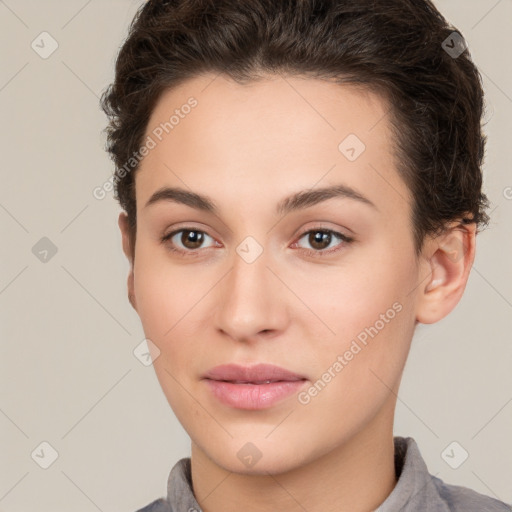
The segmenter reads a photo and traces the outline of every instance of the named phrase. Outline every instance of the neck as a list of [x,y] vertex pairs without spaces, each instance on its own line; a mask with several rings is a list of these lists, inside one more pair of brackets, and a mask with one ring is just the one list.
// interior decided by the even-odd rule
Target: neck
[[303,465],[281,473],[261,475],[252,475],[233,473],[219,466],[192,442],[191,467],[193,487],[196,499],[204,512],[237,512],[242,509],[248,512],[257,512],[279,510],[285,512],[307,511],[340,512],[372,512],[382,504],[396,485],[393,433],[393,411],[387,410],[387,423],[379,414],[369,426],[329,452]]

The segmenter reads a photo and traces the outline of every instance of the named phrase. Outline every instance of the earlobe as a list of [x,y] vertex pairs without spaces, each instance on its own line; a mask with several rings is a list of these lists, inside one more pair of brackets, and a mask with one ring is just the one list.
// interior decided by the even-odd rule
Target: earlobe
[[475,251],[476,224],[464,225],[457,223],[441,235],[428,241],[423,252],[424,266],[428,271],[428,280],[418,288],[418,295],[416,318],[418,322],[426,324],[435,323],[449,314],[455,307],[460,300],[464,291],[474,259]]
[[121,212],[118,219],[118,224],[121,231],[122,239],[122,245],[123,251],[130,263],[130,271],[127,279],[128,297],[129,301],[133,308],[137,311],[137,309],[134,291],[134,264],[131,238],[129,226],[128,217],[125,212]]

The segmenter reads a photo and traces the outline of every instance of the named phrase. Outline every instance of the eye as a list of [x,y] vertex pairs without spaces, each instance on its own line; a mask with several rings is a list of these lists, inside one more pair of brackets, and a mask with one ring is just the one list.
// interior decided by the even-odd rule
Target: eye
[[[334,252],[340,249],[341,246],[350,244],[354,239],[336,231],[325,229],[314,229],[305,232],[296,243],[298,247],[303,249],[312,254],[317,255]],[[300,241],[304,239],[308,245],[309,244],[312,249],[302,246]]]
[[183,253],[192,252],[198,249],[207,248],[202,245],[209,240],[215,242],[213,238],[204,232],[193,228],[185,228],[169,233],[162,238],[162,242],[170,242],[169,246],[171,250]]

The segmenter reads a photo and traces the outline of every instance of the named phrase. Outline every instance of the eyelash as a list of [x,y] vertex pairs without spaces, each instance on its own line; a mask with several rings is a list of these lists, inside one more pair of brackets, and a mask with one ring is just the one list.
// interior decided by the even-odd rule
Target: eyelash
[[[294,243],[293,245],[297,244],[304,236],[312,233],[316,233],[320,232],[325,234],[329,234],[337,238],[342,242],[333,248],[320,250],[298,248],[303,252],[310,256],[317,257],[321,257],[339,251],[342,247],[351,244],[355,239],[334,230],[322,228],[314,228],[303,232]],[[165,244],[177,234],[185,231],[189,231],[203,234],[209,236],[206,232],[190,227],[184,227],[163,236],[160,241]],[[197,257],[202,249],[190,250],[185,250],[177,248],[171,244],[168,244],[168,249],[172,252],[191,257]]]

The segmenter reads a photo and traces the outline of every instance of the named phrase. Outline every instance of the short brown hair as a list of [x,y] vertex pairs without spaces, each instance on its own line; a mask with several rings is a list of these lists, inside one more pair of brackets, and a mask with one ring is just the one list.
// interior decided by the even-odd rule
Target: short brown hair
[[444,49],[447,39],[453,47],[453,36],[463,41],[462,37],[444,18],[429,0],[148,0],[137,12],[116,61],[115,79],[102,94],[101,106],[109,118],[106,148],[115,163],[114,195],[128,215],[134,245],[136,229],[135,166],[128,172],[119,173],[141,145],[151,113],[163,92],[206,72],[221,73],[241,83],[257,80],[267,73],[283,73],[357,84],[384,95],[389,99],[391,125],[395,138],[398,172],[413,194],[412,217],[416,254],[420,253],[425,235],[441,233],[449,222],[476,223],[478,228],[488,224],[488,201],[482,190],[482,166],[486,137],[482,134],[483,94],[480,75],[467,49],[457,56]]

